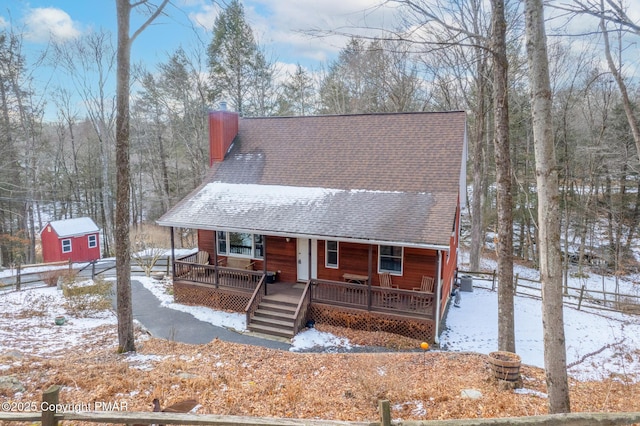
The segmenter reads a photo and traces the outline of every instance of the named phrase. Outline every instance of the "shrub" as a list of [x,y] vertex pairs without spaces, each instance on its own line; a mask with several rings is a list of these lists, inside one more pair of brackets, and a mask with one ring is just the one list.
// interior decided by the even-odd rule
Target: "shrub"
[[16,318],[22,318],[45,317],[56,305],[54,296],[28,292],[26,292],[21,304],[22,306],[22,310],[16,314]]
[[45,284],[47,284],[47,286],[52,287],[56,286],[60,277],[61,277],[65,274],[65,270],[50,270],[44,272],[40,274],[40,277]]
[[106,281],[102,278],[97,278],[93,281],[64,283],[63,288],[63,295],[66,297],[65,308],[69,314],[80,317],[85,316],[89,316],[97,312],[106,310],[111,308],[111,297],[113,290],[113,286],[111,282]]

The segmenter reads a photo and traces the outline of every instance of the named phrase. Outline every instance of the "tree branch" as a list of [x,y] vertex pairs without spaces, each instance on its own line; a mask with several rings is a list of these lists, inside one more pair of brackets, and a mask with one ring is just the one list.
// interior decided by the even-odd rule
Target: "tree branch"
[[[130,43],[133,43],[136,37],[154,21],[162,12],[164,8],[169,2],[171,0],[163,0],[161,4],[157,7],[153,14],[138,28],[130,38]],[[142,0],[138,2],[131,4],[131,10],[143,4],[146,4],[148,0]]]
[[558,10],[562,10],[570,13],[588,15],[614,23],[625,27],[640,36],[640,24],[636,24],[624,11],[623,9],[612,0],[606,0],[606,3],[612,8],[607,10],[602,10],[597,3],[590,1],[585,2],[578,0],[574,0],[575,7],[558,5],[551,3],[550,6]]

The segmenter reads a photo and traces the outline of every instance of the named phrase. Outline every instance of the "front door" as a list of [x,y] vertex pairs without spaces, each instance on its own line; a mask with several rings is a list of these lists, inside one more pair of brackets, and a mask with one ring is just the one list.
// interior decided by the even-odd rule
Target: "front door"
[[317,278],[317,240],[311,240],[311,260],[309,254],[309,239],[305,238],[297,238],[297,280],[300,282],[305,282],[309,280],[309,273],[310,261],[311,263],[311,270],[312,278]]

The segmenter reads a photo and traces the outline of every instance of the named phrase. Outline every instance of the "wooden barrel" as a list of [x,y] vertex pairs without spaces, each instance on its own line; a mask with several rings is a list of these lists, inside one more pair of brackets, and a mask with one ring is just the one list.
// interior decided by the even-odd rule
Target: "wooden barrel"
[[489,353],[489,363],[495,379],[513,382],[517,382],[520,377],[520,370],[521,360],[520,356],[514,353],[505,351],[497,351]]

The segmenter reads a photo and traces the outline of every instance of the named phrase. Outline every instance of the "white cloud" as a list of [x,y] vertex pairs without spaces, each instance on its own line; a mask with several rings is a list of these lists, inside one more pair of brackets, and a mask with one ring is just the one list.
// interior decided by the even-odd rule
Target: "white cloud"
[[[319,2],[315,0],[246,0],[244,4],[246,19],[251,26],[259,42],[267,48],[267,52],[273,52],[278,56],[277,60],[290,63],[313,61],[325,61],[334,57],[345,45],[348,37],[337,35],[318,37],[310,36],[307,32],[312,30],[323,31],[339,31],[351,34],[366,34],[372,36],[381,34],[380,27],[392,28],[395,21],[397,9],[389,7],[379,7],[380,0],[326,0]],[[210,31],[220,10],[218,6],[202,3],[198,12],[189,13],[190,20]]]
[[45,42],[51,39],[62,41],[77,38],[81,32],[68,14],[63,10],[51,7],[39,8],[30,9],[25,18],[26,32],[26,38],[31,41],[38,42]]
[[320,2],[313,0],[255,0],[247,3],[246,11],[249,22],[263,43],[267,44],[272,43],[288,45],[295,57],[323,61],[332,57],[344,47],[348,37],[337,35],[321,37],[312,37],[307,33],[312,30],[323,32],[331,31],[370,36],[381,35],[380,27],[391,28],[395,21],[396,9],[385,7],[379,7],[379,0],[327,0]]
[[220,7],[216,4],[201,4],[201,12],[195,12],[189,13],[189,17],[192,22],[198,26],[202,27],[208,31],[212,30],[215,20],[220,11]]
[[6,27],[8,27],[8,23],[5,19],[4,17],[0,16],[0,29],[2,29]]

